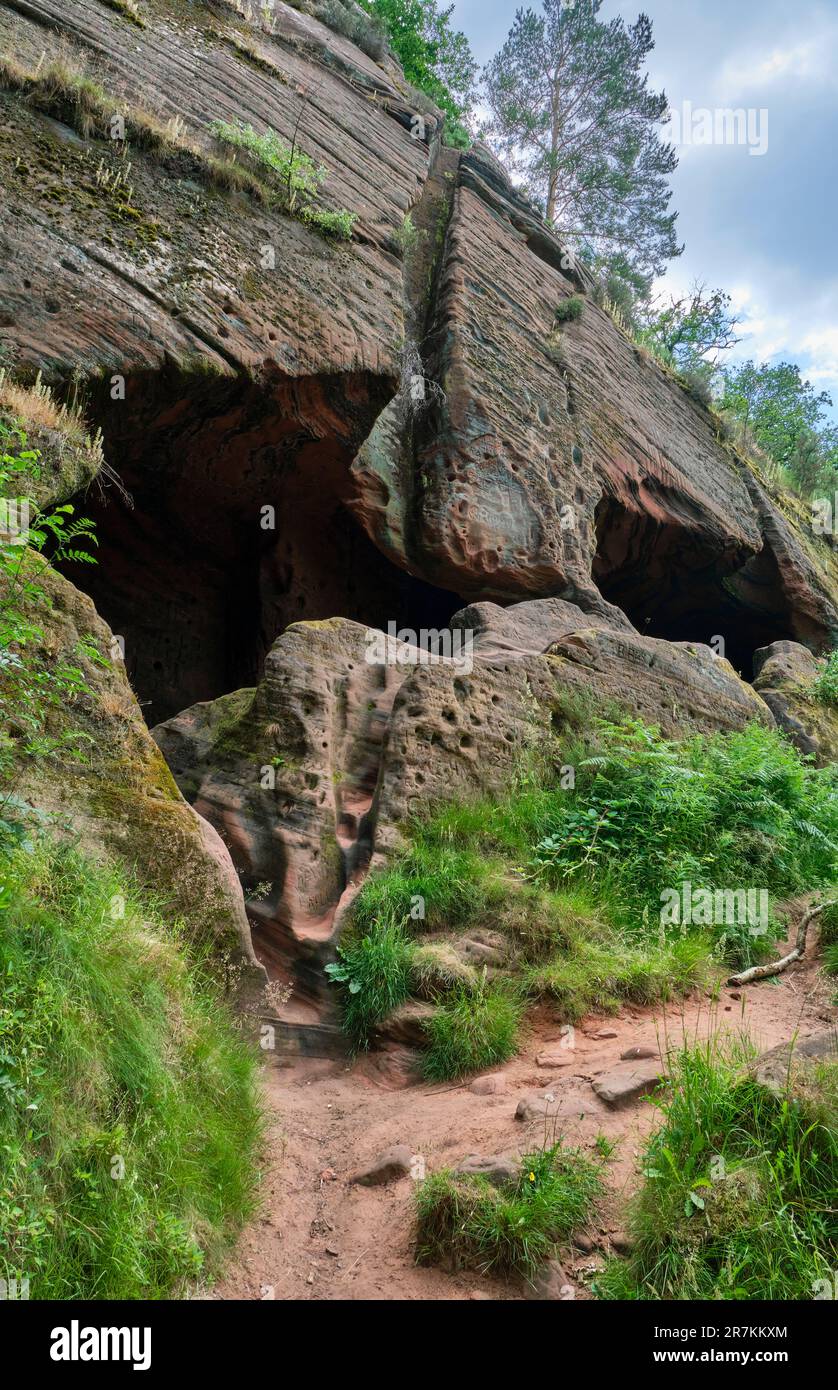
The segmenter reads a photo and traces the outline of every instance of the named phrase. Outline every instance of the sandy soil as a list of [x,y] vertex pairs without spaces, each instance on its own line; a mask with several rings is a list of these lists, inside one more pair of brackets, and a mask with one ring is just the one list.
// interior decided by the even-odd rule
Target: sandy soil
[[[514,1115],[521,1096],[549,1085],[560,1099],[560,1130],[565,1140],[592,1151],[598,1133],[619,1144],[606,1169],[610,1195],[598,1225],[586,1233],[594,1245],[607,1250],[613,1235],[617,1241],[625,1201],[637,1182],[637,1161],[644,1138],[657,1122],[657,1111],[647,1098],[614,1112],[595,1095],[590,1082],[619,1063],[621,1053],[635,1044],[668,1048],[713,1030],[744,1030],[764,1049],[798,1034],[804,1038],[836,1020],[830,999],[834,989],[810,958],[776,979],[735,991],[725,988],[716,1002],[704,996],[653,1011],[627,1007],[618,1017],[586,1019],[562,1054],[567,1063],[556,1070],[536,1065],[536,1056],[568,1040],[546,1007],[533,1018],[521,1053],[501,1069],[506,1087],[499,1095],[473,1095],[468,1081],[449,1085],[405,1084],[401,1058],[385,1053],[354,1063],[308,1060],[284,1066],[276,1058],[265,1064],[265,1090],[273,1120],[264,1171],[262,1214],[244,1233],[224,1279],[207,1296],[226,1299],[403,1300],[522,1299],[524,1290],[477,1274],[416,1267],[411,1243],[413,1180],[407,1178],[373,1189],[347,1183],[350,1175],[396,1142],[422,1157],[429,1171],[455,1164],[469,1154],[520,1154],[540,1146],[546,1134],[543,1120],[523,1125]],[[562,1257],[565,1269],[585,1298],[585,1282],[603,1255],[574,1250]]]

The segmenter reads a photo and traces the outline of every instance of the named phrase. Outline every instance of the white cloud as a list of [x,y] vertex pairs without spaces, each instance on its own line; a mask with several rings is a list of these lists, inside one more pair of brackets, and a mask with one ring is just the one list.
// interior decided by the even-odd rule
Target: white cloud
[[824,27],[818,34],[802,43],[782,45],[754,57],[750,54],[730,57],[724,64],[717,78],[717,88],[727,99],[753,89],[763,89],[776,82],[788,79],[808,82],[834,79],[836,52],[838,48],[838,25],[832,24]]

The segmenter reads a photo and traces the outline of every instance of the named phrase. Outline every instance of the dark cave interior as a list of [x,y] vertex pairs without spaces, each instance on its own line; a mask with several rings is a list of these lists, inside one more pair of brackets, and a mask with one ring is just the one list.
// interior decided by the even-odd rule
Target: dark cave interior
[[[95,522],[99,542],[95,566],[66,566],[67,575],[90,596],[101,615],[124,643],[127,672],[151,726],[189,706],[256,683],[272,641],[292,622],[343,616],[375,627],[444,628],[467,599],[407,574],[379,551],[350,512],[350,463],[386,398],[375,379],[278,381],[270,385],[205,375],[186,379],[173,369],[135,380],[126,402],[98,401],[95,414],[103,432],[106,455],[131,497],[129,502],[113,484],[89,489],[76,505]],[[773,554],[767,548],[757,555],[711,549],[705,528],[684,519],[668,526],[608,495],[596,508],[597,550],[591,575],[605,598],[622,608],[641,634],[677,641],[724,642],[723,653],[745,679],[752,679],[754,650],[776,640],[795,636],[794,619]]]
[[[213,393],[165,401],[158,383],[130,410],[105,409],[100,416],[107,456],[130,495],[130,505],[115,486],[95,487],[75,500],[79,512],[95,521],[98,539],[95,565],[63,566],[68,576],[92,598],[101,616],[124,641],[126,668],[150,726],[191,705],[257,682],[269,646],[291,622],[341,616],[374,626],[444,627],[463,602],[459,596],[409,576],[381,554],[346,508],[349,465],[356,447],[351,431],[323,433],[318,415],[333,424],[338,411],[327,412],[322,401],[306,401],[298,383],[292,400],[272,399],[272,411],[266,418],[263,397],[214,384]],[[361,439],[369,425],[358,420]]]
[[756,555],[711,550],[703,534],[685,527],[663,526],[647,515],[628,511],[616,498],[606,496],[598,506],[596,520],[598,546],[591,573],[604,597],[621,608],[641,634],[673,641],[713,643],[713,639],[723,638],[722,653],[746,681],[752,679],[754,651],[780,639],[801,640],[794,631],[794,612],[784,591],[775,557],[767,547]]

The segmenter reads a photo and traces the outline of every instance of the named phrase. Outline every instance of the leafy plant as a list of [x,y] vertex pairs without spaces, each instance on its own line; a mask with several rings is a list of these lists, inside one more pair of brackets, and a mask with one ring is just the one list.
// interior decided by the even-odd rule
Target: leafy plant
[[338,962],[326,966],[326,974],[341,990],[343,1025],[355,1049],[367,1048],[375,1027],[408,997],[409,992],[412,945],[400,925],[385,921],[375,924],[367,933],[353,932],[337,947]]
[[295,134],[292,144],[288,146],[271,127],[259,135],[251,125],[238,121],[231,123],[218,119],[210,124],[211,133],[222,143],[245,150],[261,165],[268,169],[276,176],[284,205],[290,213],[325,235],[347,241],[351,239],[357,215],[346,210],[330,211],[317,207],[317,200],[328,172],[297,147]]
[[560,301],[556,308],[554,316],[555,322],[559,324],[578,320],[582,315],[584,308],[584,299],[578,295],[572,295]]
[[73,505],[67,503],[49,510],[39,508],[26,491],[39,476],[39,451],[28,448],[26,434],[22,427],[0,427],[0,511],[4,525],[0,529],[0,712],[4,730],[0,737],[0,778],[7,786],[7,803],[13,789],[13,772],[25,760],[43,758],[61,748],[68,757],[80,752],[80,737],[64,729],[57,733],[51,727],[51,716],[88,691],[81,666],[64,661],[53,662],[45,655],[43,619],[51,604],[47,583],[51,569],[63,561],[94,562],[88,546],[96,542],[92,521],[76,517]]
[[838,707],[838,649],[829,654],[825,663],[812,683],[812,692],[816,699],[822,703],[833,708]]
[[[838,852],[838,808],[834,770],[808,767],[777,730],[754,725],[739,733],[698,736],[676,745],[635,720],[619,726],[603,726],[603,749],[580,763],[574,797],[558,804],[550,832],[539,841],[530,865],[536,879],[552,886],[585,882],[593,893],[623,903],[618,919],[627,931],[638,934],[638,921],[659,922],[662,891],[689,881],[694,890],[754,886],[780,897],[833,882]],[[716,933],[718,951],[735,964],[748,964],[758,941],[747,927],[725,923]]]
[[440,7],[436,0],[359,0],[362,6],[383,28],[409,82],[428,96],[446,116],[444,137],[447,144],[467,149],[471,142],[469,124],[476,99],[478,67],[465,34],[453,28],[451,22],[454,6]]

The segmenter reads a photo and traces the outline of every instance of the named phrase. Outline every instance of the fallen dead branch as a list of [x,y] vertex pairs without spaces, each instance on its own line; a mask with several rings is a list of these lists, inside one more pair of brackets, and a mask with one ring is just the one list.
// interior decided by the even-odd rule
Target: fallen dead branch
[[802,918],[798,931],[795,947],[784,957],[777,961],[752,967],[729,978],[727,982],[729,986],[738,986],[774,976],[784,971],[794,962],[802,958],[805,951],[808,929],[812,920],[826,909],[835,905],[838,900],[833,899],[809,908]]

